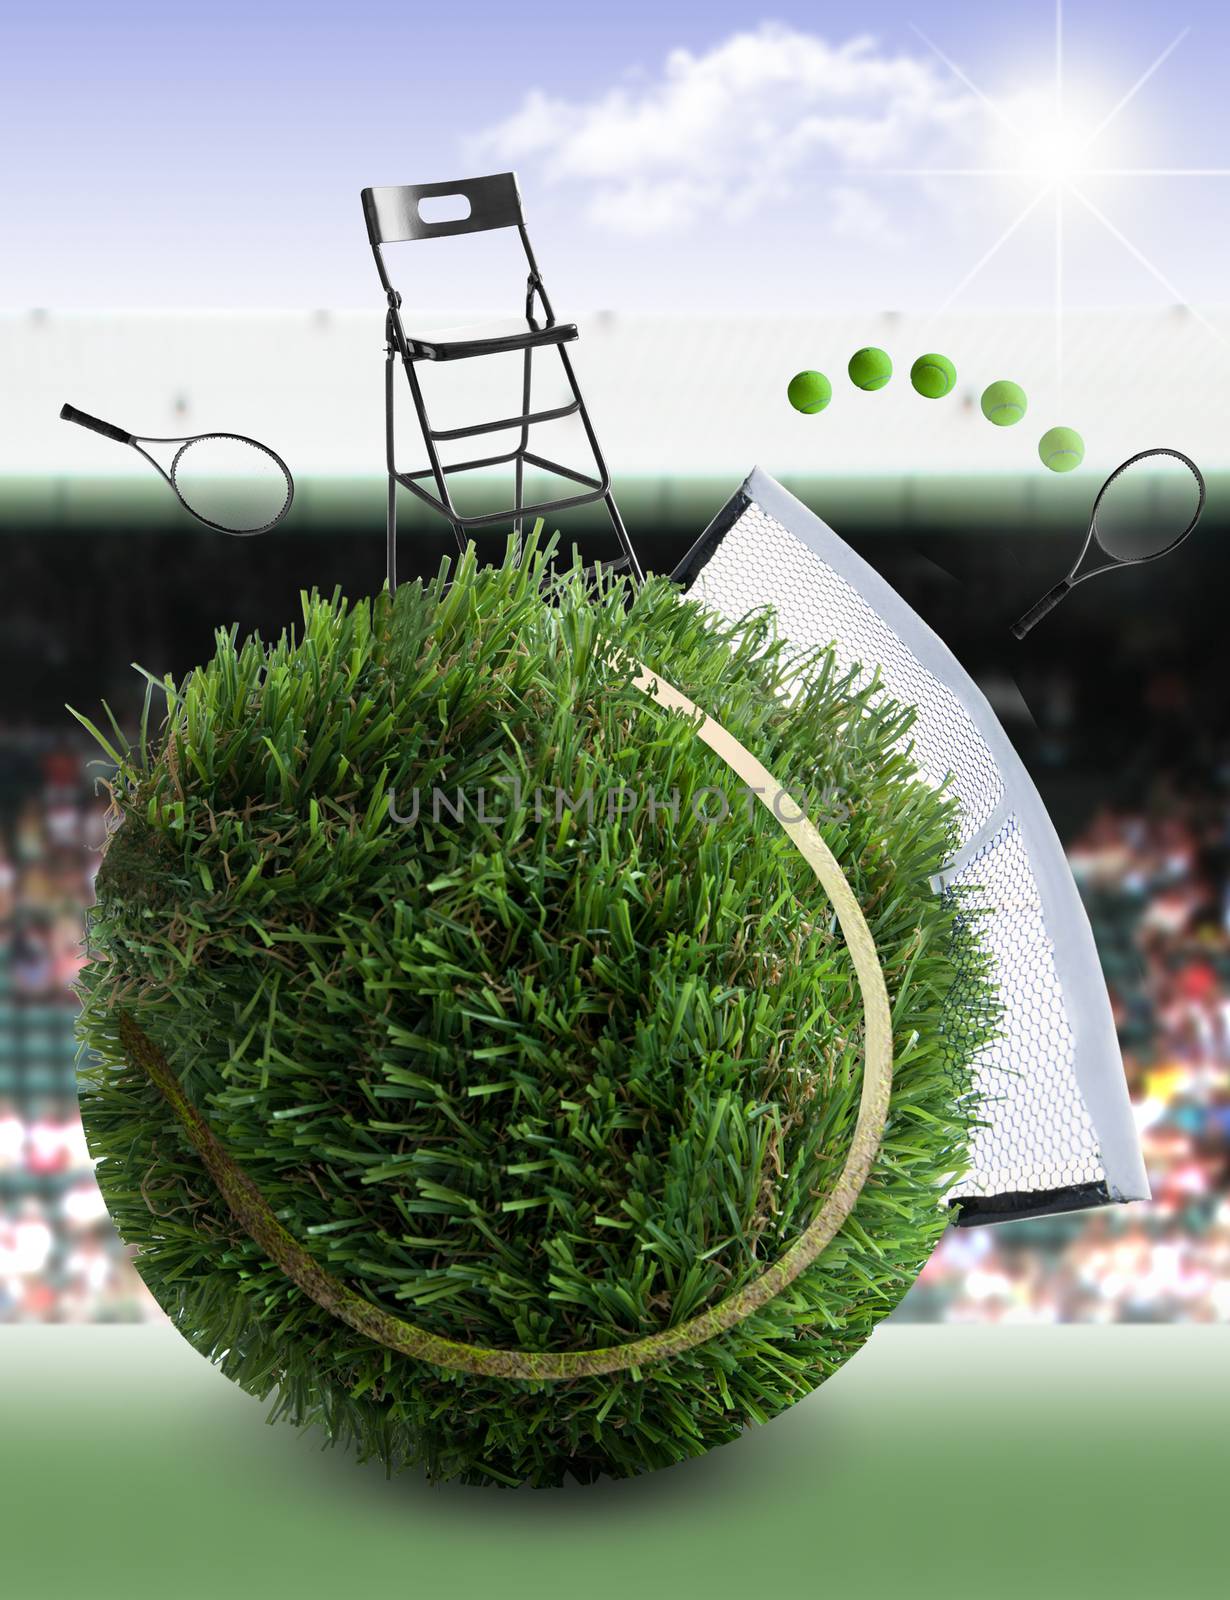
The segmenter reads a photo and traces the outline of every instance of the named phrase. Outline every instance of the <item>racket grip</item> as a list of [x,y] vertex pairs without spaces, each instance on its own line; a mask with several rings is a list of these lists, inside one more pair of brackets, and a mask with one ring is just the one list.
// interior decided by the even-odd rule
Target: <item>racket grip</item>
[[119,443],[128,444],[132,443],[132,436],[124,430],[80,410],[65,402],[59,413],[61,419],[73,422]]
[[1012,633],[1018,640],[1022,640],[1042,618],[1046,616],[1072,588],[1071,582],[1066,578],[1051,589],[1016,621],[1011,628]]

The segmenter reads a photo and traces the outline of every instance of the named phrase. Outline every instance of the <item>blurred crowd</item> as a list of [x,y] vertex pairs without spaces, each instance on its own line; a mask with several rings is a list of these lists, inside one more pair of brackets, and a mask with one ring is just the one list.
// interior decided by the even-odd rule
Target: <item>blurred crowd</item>
[[94,1178],[76,1102],[73,984],[82,964],[82,917],[91,898],[104,827],[105,797],[95,794],[84,749],[25,733],[0,737],[0,1322],[132,1320],[150,1303],[109,1221]]
[[[1154,1203],[972,1230],[952,1230],[902,1307],[905,1320],[1091,1322],[1146,1320],[1230,1321],[1230,783],[1217,797],[1161,793],[1134,811],[1103,809],[1071,847],[1070,858],[1091,915],[1110,986],[1154,1194]],[[76,1112],[72,987],[82,962],[81,929],[104,832],[105,794],[96,793],[86,748],[25,735],[0,735],[0,1321],[134,1320],[159,1315],[106,1217]]]

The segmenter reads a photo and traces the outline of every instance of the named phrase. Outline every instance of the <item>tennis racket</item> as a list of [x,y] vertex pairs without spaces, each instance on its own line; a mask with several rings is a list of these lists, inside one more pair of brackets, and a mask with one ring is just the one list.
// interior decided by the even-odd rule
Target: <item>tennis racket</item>
[[[137,436],[65,403],[59,417],[133,448],[158,471],[184,508],[202,524],[235,536],[249,536],[267,532],[283,520],[293,502],[294,484],[288,467],[274,451],[252,439],[231,433],[214,433],[172,438]],[[166,466],[146,446],[167,447],[158,453],[169,459]]]
[[[1206,483],[1197,465],[1180,451],[1158,447],[1135,454],[1114,471],[1098,491],[1083,548],[1067,576],[1014,623],[1011,630],[1019,641],[1077,584],[1116,567],[1153,560],[1174,550],[1195,529],[1206,500]],[[1082,573],[1078,570],[1094,546],[1109,559]]]

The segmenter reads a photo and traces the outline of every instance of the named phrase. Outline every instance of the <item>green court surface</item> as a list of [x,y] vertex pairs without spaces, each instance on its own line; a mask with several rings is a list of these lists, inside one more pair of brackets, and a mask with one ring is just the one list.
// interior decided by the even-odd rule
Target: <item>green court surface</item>
[[618,1597],[629,1600],[778,1596],[1083,1600],[1226,1595],[1230,1562],[1230,1328],[886,1328],[826,1387],[777,1421],[701,1461],[638,1480],[545,1492],[432,1487],[317,1449],[314,1436],[264,1424],[264,1408],[231,1386],[166,1327],[0,1328],[0,1590],[8,1600],[295,1597]]

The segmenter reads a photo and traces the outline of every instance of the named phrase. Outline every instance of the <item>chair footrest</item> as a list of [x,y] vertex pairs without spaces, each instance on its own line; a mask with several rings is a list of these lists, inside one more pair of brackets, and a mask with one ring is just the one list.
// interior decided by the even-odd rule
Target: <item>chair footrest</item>
[[581,485],[586,492],[484,514],[464,516],[451,509],[422,486],[422,480],[435,478],[431,467],[409,473],[393,472],[395,479],[460,527],[481,527],[508,520],[551,513],[604,498],[610,489],[609,477],[596,479],[527,451],[514,450],[495,456],[441,466],[444,475],[503,464],[520,457],[524,463]]
[[609,486],[597,485],[581,493],[551,500],[503,508],[494,512],[469,515],[462,515],[444,504],[437,496],[424,489],[416,479],[430,474],[412,474],[394,474],[397,481],[460,528],[480,528],[502,523],[510,523],[530,517],[545,515],[576,506],[592,503],[605,497]]
[[429,436],[435,441],[449,441],[563,418],[579,412],[579,402],[575,400],[559,407],[524,413],[507,418],[481,424],[445,430],[429,430]]

